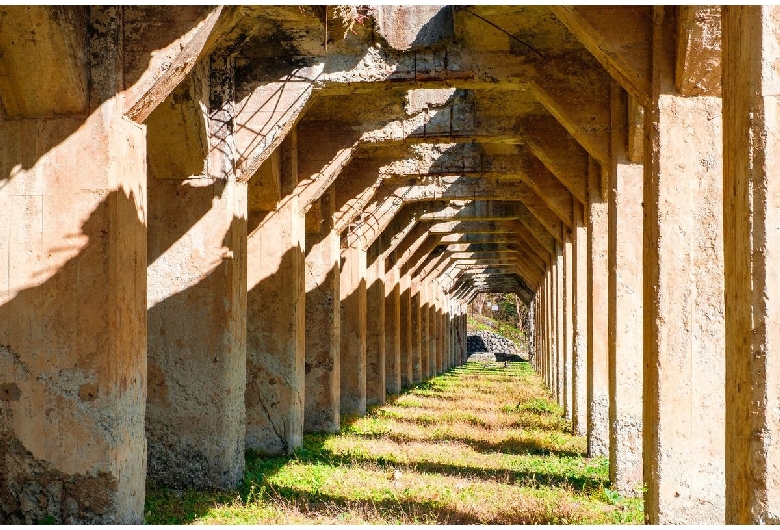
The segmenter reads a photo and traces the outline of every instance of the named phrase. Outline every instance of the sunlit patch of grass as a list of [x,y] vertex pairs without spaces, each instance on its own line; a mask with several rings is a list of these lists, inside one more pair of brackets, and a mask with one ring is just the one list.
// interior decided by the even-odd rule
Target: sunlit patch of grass
[[243,486],[235,491],[218,493],[180,492],[150,487],[147,493],[146,519],[148,523],[260,524],[503,524],[642,523],[642,500],[621,498],[609,488],[607,459],[584,457],[585,440],[572,434],[559,406],[552,402],[540,379],[526,363],[468,363],[414,387],[380,407],[373,407],[365,417],[343,417],[341,434],[308,434],[292,456],[269,458],[248,453]]

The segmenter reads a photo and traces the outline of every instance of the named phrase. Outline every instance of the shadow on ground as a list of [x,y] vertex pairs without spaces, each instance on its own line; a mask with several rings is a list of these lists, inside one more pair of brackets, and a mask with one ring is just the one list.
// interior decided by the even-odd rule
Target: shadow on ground
[[[589,491],[608,485],[590,475],[586,469],[565,473],[525,471],[514,464],[492,468],[428,461],[422,459],[401,461],[392,455],[372,455],[361,452],[335,452],[327,447],[328,441],[341,434],[314,433],[305,435],[303,444],[290,456],[271,457],[247,453],[245,477],[241,486],[235,490],[218,492],[187,491],[159,488],[150,484],[147,489],[146,523],[188,523],[205,516],[217,506],[238,502],[245,504],[260,500],[270,503],[278,502],[304,515],[331,517],[335,512],[380,513],[384,521],[421,522],[432,524],[532,524],[575,522],[549,509],[525,509],[521,506],[513,507],[489,520],[475,513],[467,513],[439,501],[398,499],[384,500],[355,500],[301,486],[280,485],[272,479],[291,463],[339,468],[361,465],[395,471],[435,474],[467,480],[478,479],[534,488],[547,487]],[[480,453],[488,454],[497,453],[513,455],[548,456],[563,458],[584,456],[579,452],[553,450],[539,443],[510,436],[499,442],[473,439],[465,435],[446,435],[432,437],[430,441],[461,443]],[[438,377],[403,390],[401,394],[388,396],[386,405],[395,405],[399,399],[416,391],[443,393],[448,379],[478,375],[503,375],[504,366],[483,366],[485,367],[454,368]],[[361,438],[382,438],[401,444],[410,442],[410,438],[399,433],[360,433],[356,424],[363,418],[343,417],[342,431]],[[383,406],[369,408],[369,415],[379,413]]]

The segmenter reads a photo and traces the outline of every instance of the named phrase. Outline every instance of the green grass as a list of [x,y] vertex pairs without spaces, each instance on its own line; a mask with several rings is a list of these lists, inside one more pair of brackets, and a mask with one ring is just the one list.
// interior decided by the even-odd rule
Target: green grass
[[500,335],[512,341],[519,347],[524,348],[526,341],[525,335],[522,331],[511,325],[477,313],[468,315],[467,324],[468,330],[481,331],[489,331]]
[[389,399],[386,405],[372,408],[364,418],[343,417],[341,434],[308,434],[293,455],[271,458],[248,454],[244,484],[235,491],[216,493],[147,488],[146,523],[259,524],[401,524],[642,523],[642,500],[622,497],[609,488],[607,459],[584,457],[585,440],[572,434],[559,406],[551,401],[540,380],[527,363],[473,363],[447,372]]

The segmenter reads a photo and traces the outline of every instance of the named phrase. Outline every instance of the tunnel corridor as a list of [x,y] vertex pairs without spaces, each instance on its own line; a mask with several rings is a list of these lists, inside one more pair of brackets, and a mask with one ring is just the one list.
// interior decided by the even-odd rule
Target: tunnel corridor
[[611,487],[621,496],[642,495],[646,523],[706,524],[778,522],[780,401],[775,373],[780,323],[778,280],[780,197],[775,180],[779,8],[768,6],[0,6],[0,523],[141,523],[147,486],[232,492],[246,475],[248,454],[291,455],[304,446],[304,434],[342,432],[341,417],[362,417],[406,389],[464,367],[468,303],[480,293],[514,293],[529,310],[523,326],[532,364],[574,436],[583,437],[586,457],[606,459]]

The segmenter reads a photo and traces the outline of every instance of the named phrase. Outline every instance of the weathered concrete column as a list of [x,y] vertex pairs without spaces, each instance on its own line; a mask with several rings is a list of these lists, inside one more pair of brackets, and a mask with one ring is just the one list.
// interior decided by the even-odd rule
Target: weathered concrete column
[[435,369],[436,374],[442,373],[444,368],[444,359],[445,355],[444,351],[445,337],[445,328],[443,320],[444,312],[442,308],[442,301],[441,297],[438,301],[438,306],[436,310],[436,318],[437,328],[435,337],[436,339],[436,371]]
[[402,387],[401,373],[402,369],[401,356],[401,339],[400,284],[399,271],[397,267],[392,267],[385,275],[386,288],[385,293],[385,391],[390,394],[399,394]]
[[413,329],[413,309],[410,277],[408,273],[401,276],[400,291],[400,343],[401,381],[402,387],[410,387],[413,383],[413,338],[414,334]]
[[609,391],[608,360],[608,203],[603,197],[601,168],[591,158],[588,169],[588,281],[588,290],[590,297],[588,307],[588,359],[588,454],[592,456],[609,455]]
[[420,317],[419,366],[420,380],[424,380],[429,378],[431,374],[429,351],[430,331],[430,310],[429,291],[428,284],[420,282]]
[[543,332],[544,328],[544,279],[542,276],[535,300],[536,340],[535,346],[536,350],[535,361],[539,375],[544,379],[544,371],[543,369],[545,353],[545,337]]
[[534,297],[531,304],[530,311],[530,318],[533,326],[534,340],[529,349],[530,359],[534,370],[538,373],[540,372],[539,363],[540,354],[539,353],[539,342],[540,338],[539,331],[539,301],[541,297],[541,292],[538,286],[534,293]]
[[573,286],[573,302],[572,306],[573,320],[573,358],[572,381],[572,426],[574,434],[586,437],[588,426],[588,364],[587,360],[588,352],[587,340],[588,334],[588,310],[589,300],[587,275],[588,265],[587,210],[579,201],[573,199],[574,236],[573,241],[573,272],[572,276]]
[[422,324],[421,317],[422,313],[421,308],[421,294],[419,290],[419,285],[414,282],[412,284],[411,309],[411,353],[412,383],[417,383],[422,380],[420,351],[421,353]]
[[573,405],[573,388],[572,384],[573,372],[573,257],[572,233],[568,228],[564,228],[563,247],[563,347],[564,354],[563,359],[564,368],[563,373],[563,389],[564,413],[567,420],[572,421]]
[[555,285],[555,259],[553,259],[548,270],[547,287],[547,330],[549,339],[548,346],[548,364],[547,369],[550,382],[550,388],[553,398],[557,400],[557,370],[556,355],[557,351],[556,338],[555,307],[554,289]]
[[[88,70],[73,71],[73,79],[83,79],[83,95],[90,94],[81,116],[69,116],[73,111],[41,118],[23,115],[12,120],[0,119],[0,349],[0,473],[0,520],[9,524],[31,524],[51,515],[60,523],[140,524],[143,519],[146,461],[144,418],[146,391],[146,127],[124,119],[122,99],[114,97],[122,88],[121,20],[116,9],[92,8],[102,24],[89,23],[94,62]],[[45,23],[35,29],[37,39],[45,39],[49,29]],[[43,22],[59,23],[48,13],[42,13]],[[4,54],[18,53],[6,46]],[[21,85],[22,93],[34,87]]]
[[456,337],[456,328],[455,324],[459,315],[457,314],[457,310],[453,301],[454,300],[449,299],[449,309],[447,321],[448,332],[448,364],[447,369],[456,366],[455,350],[457,338]]
[[550,384],[550,372],[548,369],[550,362],[550,319],[547,313],[550,307],[548,283],[550,276],[548,266],[541,284],[542,296],[540,315],[542,319],[541,341],[542,351],[542,375],[546,384],[548,389],[552,388]]
[[779,145],[776,117],[780,108],[777,86],[778,51],[776,46],[779,14],[776,6],[723,7],[723,115],[728,127],[724,127],[724,209],[726,356],[726,433],[725,492],[726,522],[730,524],[778,524],[780,510],[780,471],[777,466],[780,456],[777,441],[780,436],[780,406],[778,352],[780,345],[780,306],[776,289],[779,284],[780,242],[777,233],[780,209],[777,172]]
[[452,337],[452,332],[450,306],[450,302],[446,294],[442,293],[442,313],[441,317],[442,327],[441,338],[442,344],[441,348],[442,364],[441,371],[449,370],[452,366],[452,357],[451,353]]
[[[236,181],[234,163],[232,61],[214,57],[193,71],[190,86],[204,109],[209,109],[204,118],[209,149],[195,153],[151,144],[167,133],[169,115],[181,112],[184,105],[168,100],[149,117],[149,157],[148,312],[147,405],[145,421],[148,463],[147,478],[155,483],[180,488],[232,488],[242,479],[244,468],[246,353],[247,256],[246,247],[247,185]],[[172,167],[159,163],[162,158],[171,162],[198,156],[203,157],[198,165],[204,173],[190,176],[174,173]]]
[[[703,34],[716,36],[721,22],[717,16],[687,17],[687,24],[675,24],[670,9],[654,7],[652,98],[646,110],[644,201],[644,332],[644,474],[648,488],[645,498],[646,520],[653,524],[674,523],[719,524],[724,522],[725,403],[724,308],[722,125],[722,105],[719,96],[681,97],[675,85],[675,57],[686,58],[681,49],[675,54],[676,32],[698,27],[699,21],[712,21]],[[706,42],[692,42],[687,49],[704,51]],[[710,55],[719,61],[720,50],[712,50]]]
[[[385,392],[385,260],[376,256],[372,256],[374,262],[367,269],[366,309],[366,399],[367,405],[384,404],[386,399]],[[373,245],[372,250],[376,249],[377,245]]]
[[[420,281],[420,338],[419,357],[415,357],[415,373],[419,373],[419,380],[421,381],[430,377],[430,368],[428,354],[428,343],[429,339],[428,334],[429,330],[428,323],[428,319],[430,312],[428,309],[428,284]],[[418,380],[415,375],[415,381]]]
[[461,304],[460,309],[461,313],[459,318],[458,327],[458,366],[465,364],[467,360],[467,332],[468,320],[467,307],[459,299],[457,304]]
[[564,306],[565,302],[564,283],[564,249],[561,243],[556,242],[556,249],[555,274],[554,278],[555,286],[555,325],[556,343],[557,347],[556,352],[556,392],[558,403],[565,408],[565,374],[566,370],[565,343],[565,325]]
[[[249,209],[247,327],[247,387],[245,399],[247,412],[246,444],[248,448],[271,454],[289,453],[302,442],[304,416],[305,388],[305,216],[301,211],[297,196],[291,194],[298,180],[297,159],[297,140],[294,129],[249,182]],[[279,182],[279,190],[267,195],[268,183]]]
[[305,268],[306,295],[305,308],[305,393],[304,432],[338,432],[340,428],[340,236],[333,229],[333,219],[335,195],[335,188],[331,186],[312,206],[306,214],[306,245]]
[[[458,350],[457,365],[460,366],[466,362],[467,358],[467,350],[466,345],[467,333],[468,317],[467,312],[468,308],[464,305],[459,308],[461,313],[459,318],[458,329]],[[460,300],[458,300],[458,304],[461,304]]]
[[428,377],[433,377],[439,373],[438,366],[440,352],[439,343],[439,337],[441,332],[439,318],[439,302],[433,281],[428,284],[428,298],[429,302],[428,323]]
[[358,247],[351,246],[343,251],[343,262],[341,273],[341,406],[342,414],[365,415],[366,409],[366,251]]
[[631,163],[627,156],[627,94],[613,83],[612,94],[612,165],[610,169],[608,282],[609,286],[609,311],[608,315],[609,337],[608,352],[609,360],[610,428],[610,479],[614,488],[624,495],[636,495],[643,484],[642,451],[642,372],[643,368],[642,345],[642,233],[643,211],[642,207],[643,165]]

